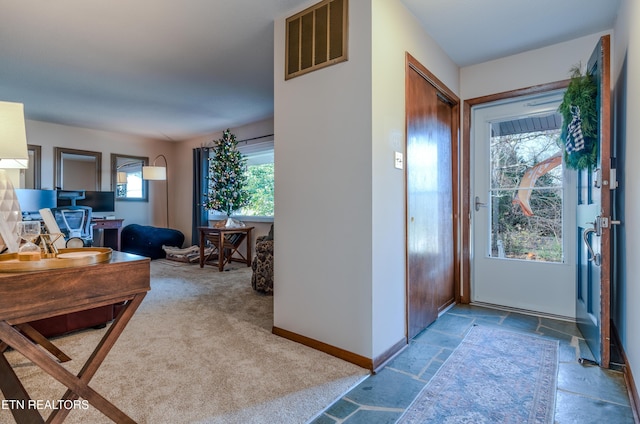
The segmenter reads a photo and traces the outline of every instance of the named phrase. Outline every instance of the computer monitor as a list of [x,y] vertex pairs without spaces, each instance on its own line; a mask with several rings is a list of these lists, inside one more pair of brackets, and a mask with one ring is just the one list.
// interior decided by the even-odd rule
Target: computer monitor
[[45,208],[55,208],[57,203],[56,200],[56,190],[22,189],[15,189],[18,201],[23,215],[23,219],[30,216],[34,219],[39,218],[39,210]]
[[[112,191],[79,191],[84,193],[84,198],[78,197],[75,201],[76,206],[87,206],[92,208],[93,213],[100,213],[115,212],[115,193]],[[58,196],[57,201],[57,207],[72,206],[72,199],[65,196]],[[64,194],[64,191],[60,192]]]

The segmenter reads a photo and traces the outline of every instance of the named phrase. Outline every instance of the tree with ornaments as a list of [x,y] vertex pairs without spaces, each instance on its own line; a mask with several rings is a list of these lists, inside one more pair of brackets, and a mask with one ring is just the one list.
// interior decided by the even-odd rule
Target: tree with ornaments
[[221,212],[230,217],[232,213],[247,205],[250,200],[250,194],[245,188],[247,181],[247,173],[246,159],[238,149],[236,138],[228,129],[223,132],[223,137],[214,142],[213,157],[209,157],[209,172],[208,191],[205,203],[207,209]]

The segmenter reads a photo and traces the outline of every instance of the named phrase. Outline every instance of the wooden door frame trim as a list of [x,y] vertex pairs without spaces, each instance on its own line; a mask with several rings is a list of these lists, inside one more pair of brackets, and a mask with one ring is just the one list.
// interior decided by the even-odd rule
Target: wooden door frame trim
[[[460,213],[460,173],[461,169],[460,130],[460,98],[414,57],[406,51],[405,62],[405,130],[404,151],[407,152],[407,101],[409,90],[409,73],[412,69],[420,75],[438,91],[451,105],[451,136],[452,187],[453,232],[454,272],[454,294],[456,303],[460,302],[461,280],[460,272],[461,268],[462,253],[460,249],[461,216],[466,216]],[[409,258],[407,247],[409,224],[407,220],[408,203],[407,174],[405,166],[404,177],[405,192],[404,196],[405,226],[405,337],[408,343],[409,321],[409,300],[408,296],[409,272]]]
[[491,102],[567,88],[571,79],[565,80],[532,86],[484,96],[464,100],[462,120],[463,131],[462,138],[462,159],[461,164],[462,168],[461,203],[461,216],[466,217],[462,221],[461,255],[462,265],[461,274],[462,282],[461,286],[460,303],[471,303],[470,293],[471,279],[471,256],[470,252],[471,238],[471,221],[470,156],[471,111],[471,107]]

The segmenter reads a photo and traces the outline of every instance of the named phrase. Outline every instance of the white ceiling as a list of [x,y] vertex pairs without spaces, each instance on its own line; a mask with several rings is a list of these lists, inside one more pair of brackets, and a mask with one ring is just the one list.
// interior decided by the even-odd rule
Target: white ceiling
[[[273,19],[309,5],[309,0],[58,0],[0,0],[0,100],[24,102],[27,118],[99,129],[106,129],[170,140],[179,140],[253,122],[273,116]],[[551,44],[611,28],[620,0],[401,0],[418,17],[427,31],[460,67]]]
[[613,28],[621,0],[402,0],[422,24],[426,31],[460,67],[467,66],[550,45]]

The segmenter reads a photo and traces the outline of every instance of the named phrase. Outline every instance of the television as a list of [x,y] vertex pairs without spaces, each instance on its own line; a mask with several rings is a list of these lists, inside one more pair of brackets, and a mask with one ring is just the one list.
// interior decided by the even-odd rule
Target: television
[[[86,206],[91,207],[94,214],[96,213],[115,212],[115,193],[112,191],[83,191],[85,190],[74,191],[69,195],[70,191],[59,190],[57,197],[57,207],[71,206],[73,203],[74,192],[78,196],[75,200],[75,205],[80,206]],[[85,196],[81,196],[83,192]]]
[[23,219],[28,218],[39,219],[39,210],[45,208],[52,208],[56,207],[56,200],[57,198],[55,190],[22,189],[15,189],[17,197],[23,217]]

